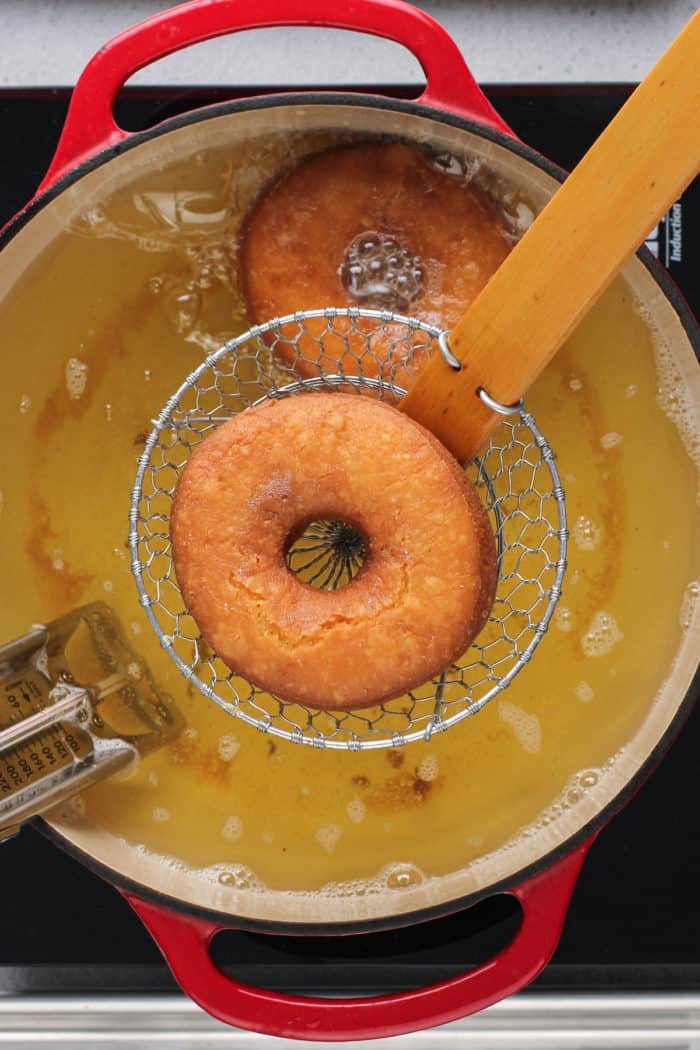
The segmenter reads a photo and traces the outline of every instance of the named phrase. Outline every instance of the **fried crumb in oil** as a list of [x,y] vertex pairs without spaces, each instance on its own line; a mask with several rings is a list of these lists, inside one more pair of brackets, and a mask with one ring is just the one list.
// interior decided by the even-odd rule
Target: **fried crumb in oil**
[[404,764],[405,756],[403,752],[396,750],[390,750],[386,752],[386,759],[393,768],[398,769]]
[[268,750],[268,756],[270,757],[276,753],[277,747],[276,743],[272,740],[267,740]]
[[425,804],[440,790],[444,777],[431,782],[424,781],[414,772],[404,770],[381,782],[373,782],[363,794],[363,800],[370,809],[380,813],[393,812]]
[[176,765],[183,765],[192,758],[195,747],[193,742],[181,736],[167,748],[167,754],[170,762]]
[[204,747],[194,738],[182,734],[178,739],[167,747],[166,754],[171,764],[178,766],[186,766],[190,769],[196,771],[200,776],[225,787],[230,784],[232,777],[231,763],[221,759],[217,749],[210,747]]
[[363,788],[369,786],[369,778],[363,775],[356,775],[351,778],[351,783],[357,787]]
[[58,572],[54,571],[54,557],[50,551],[60,542],[58,535],[51,526],[48,505],[38,494],[31,494],[31,529],[24,548],[46,584],[50,589],[54,601],[60,601],[61,605],[79,605],[85,592],[94,579],[94,575],[75,570],[65,561],[62,570]]
[[140,432],[136,434],[133,442],[134,446],[139,447],[144,446],[146,443],[148,435],[146,432]]

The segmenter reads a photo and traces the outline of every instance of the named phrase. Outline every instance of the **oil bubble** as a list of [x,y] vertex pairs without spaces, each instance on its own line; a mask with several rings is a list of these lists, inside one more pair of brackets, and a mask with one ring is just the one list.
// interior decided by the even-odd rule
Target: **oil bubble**
[[348,804],[346,808],[346,812],[349,819],[354,823],[358,824],[365,820],[367,810],[366,804],[359,797],[355,796]]
[[72,357],[68,359],[65,368],[65,382],[67,391],[70,398],[76,400],[82,397],[86,388],[88,377],[88,365],[76,357]]
[[522,232],[528,229],[534,220],[535,214],[533,209],[522,200],[517,203],[515,210],[516,225],[518,230]]
[[251,869],[243,865],[237,865],[231,868],[226,868],[216,871],[216,881],[221,885],[230,888],[240,890],[252,890],[259,891],[263,889],[264,885]]
[[464,166],[456,156],[447,152],[435,155],[432,159],[432,165],[438,170],[446,174],[459,177],[464,177],[465,173]]
[[538,716],[529,713],[522,708],[507,700],[500,700],[498,704],[499,718],[510,727],[520,746],[528,753],[536,753],[541,749],[542,739],[541,725]]
[[623,640],[624,636],[618,625],[614,616],[607,611],[597,611],[593,617],[587,631],[581,639],[581,646],[584,656],[591,658],[601,657],[609,654],[615,645]]
[[223,837],[230,841],[237,841],[243,835],[243,823],[240,817],[236,816],[229,816],[222,827],[221,833]]
[[342,834],[342,830],[337,824],[330,824],[318,828],[314,836],[317,841],[328,854],[333,853]]
[[593,550],[599,545],[601,537],[601,530],[592,519],[582,514],[577,518],[572,527],[572,534],[574,541],[579,548],[584,551],[589,552]]
[[438,778],[439,772],[439,767],[437,758],[433,755],[425,755],[422,759],[417,769],[417,775],[420,780],[427,783],[433,782]]
[[562,605],[558,605],[553,614],[552,621],[555,627],[559,630],[566,633],[570,632],[573,627],[572,615],[570,609]]
[[225,734],[219,738],[217,751],[220,759],[225,762],[231,762],[237,754],[240,748],[240,743],[237,737],[233,734]]
[[177,291],[167,297],[166,302],[166,313],[176,330],[181,334],[186,332],[193,327],[200,313],[201,303],[199,293],[195,290]]
[[411,864],[407,863],[397,863],[385,867],[381,873],[386,887],[392,889],[404,889],[419,885],[425,880],[425,876],[418,868]]
[[692,581],[686,587],[682,599],[679,619],[680,625],[683,630],[687,630],[690,626],[693,620],[700,596],[700,583],[697,581]]
[[95,205],[83,213],[82,220],[89,228],[93,229],[105,222],[106,218],[104,211],[100,206]]
[[364,305],[388,308],[405,308],[421,289],[423,278],[422,266],[419,259],[393,237],[377,231],[366,231],[354,239],[347,248],[344,260],[337,272],[347,292]]

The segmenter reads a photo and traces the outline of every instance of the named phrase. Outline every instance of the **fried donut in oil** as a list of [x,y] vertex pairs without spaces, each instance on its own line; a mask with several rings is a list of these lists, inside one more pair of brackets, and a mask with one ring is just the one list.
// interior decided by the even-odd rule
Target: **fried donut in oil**
[[[454,459],[428,431],[395,409],[372,398],[335,392],[311,393],[263,403],[228,420],[196,447],[178,481],[171,517],[171,534],[176,574],[186,604],[208,644],[229,666],[254,684],[289,701],[326,709],[349,709],[374,705],[424,683],[460,656],[487,621],[496,585],[495,543],[486,513],[476,492]],[[285,556],[290,545],[312,521],[332,519],[349,523],[365,538],[366,562],[346,586],[332,592],[302,582],[289,568]]]
[[[242,285],[250,316],[255,323],[303,310],[337,306],[363,306],[407,313],[440,328],[451,328],[505,258],[512,243],[502,214],[481,189],[445,172],[430,155],[414,147],[398,142],[343,146],[309,156],[265,190],[251,209],[244,227],[240,251]],[[304,377],[336,371],[341,358],[346,374],[358,374],[358,363],[347,354],[342,337],[324,334],[321,345],[304,335],[294,343],[281,339],[274,347],[282,362]],[[372,338],[372,357],[363,357],[362,374],[375,378],[379,372],[405,388],[424,362],[424,353],[413,351],[405,339],[393,348],[391,337]],[[351,355],[363,352],[363,335],[349,334]],[[323,332],[323,321],[308,321],[307,326],[314,335]],[[334,326],[345,334],[348,324],[337,319]],[[411,370],[402,367],[403,358],[413,357]],[[412,345],[425,344],[425,336],[413,337]],[[367,322],[358,322],[364,331],[370,330]]]

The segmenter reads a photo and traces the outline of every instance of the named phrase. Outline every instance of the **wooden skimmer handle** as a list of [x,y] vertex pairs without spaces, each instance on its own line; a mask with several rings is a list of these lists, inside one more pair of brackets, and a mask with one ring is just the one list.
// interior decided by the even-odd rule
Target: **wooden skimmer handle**
[[484,443],[500,417],[483,405],[476,392],[481,388],[504,406],[518,402],[589,308],[700,169],[700,15],[698,11],[549,202],[452,331],[447,344],[462,366],[457,372],[437,353],[403,400],[401,409],[433,432],[461,462],[471,458]]

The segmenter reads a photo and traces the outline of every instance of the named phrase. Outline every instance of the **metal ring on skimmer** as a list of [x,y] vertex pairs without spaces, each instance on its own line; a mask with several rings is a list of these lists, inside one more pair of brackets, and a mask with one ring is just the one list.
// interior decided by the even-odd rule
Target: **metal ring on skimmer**
[[[522,405],[503,409],[504,417],[483,454],[466,468],[487,506],[497,540],[499,577],[496,599],[488,624],[464,655],[435,679],[397,699],[367,710],[330,712],[306,708],[260,690],[227,667],[208,647],[183,603],[171,558],[169,515],[178,476],[194,446],[219,423],[264,399],[303,395],[305,391],[332,388],[371,394],[395,404],[432,352],[440,352],[440,329],[384,310],[330,309],[302,312],[254,327],[207,358],[183,383],[156,418],[140,459],[130,507],[131,562],[141,601],[161,643],[190,683],[228,712],[263,731],[291,741],[321,747],[354,750],[390,747],[428,738],[471,715],[506,688],[531,657],[547,629],[562,586],[567,540],[564,497],[551,449]],[[334,588],[351,578],[363,553],[348,543],[340,522],[315,522],[287,556],[289,568],[319,586]]]

